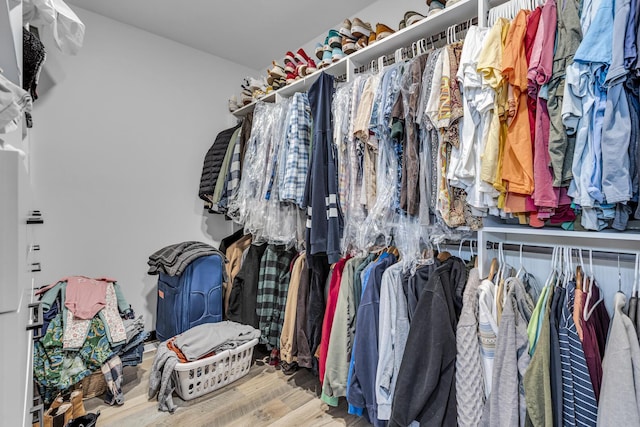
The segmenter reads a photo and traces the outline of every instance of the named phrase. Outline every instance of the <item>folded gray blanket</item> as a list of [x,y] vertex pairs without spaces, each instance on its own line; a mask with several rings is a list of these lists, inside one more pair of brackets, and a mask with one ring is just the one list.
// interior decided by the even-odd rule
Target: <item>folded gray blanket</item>
[[212,352],[218,353],[222,351],[235,348],[253,339],[260,338],[260,331],[250,326],[231,321],[225,321],[217,323],[209,323],[196,326],[184,332],[176,337],[174,343],[182,352],[188,361],[195,361]]
[[[213,352],[219,353],[223,351],[235,348],[252,340],[260,337],[260,331],[250,326],[230,321],[222,321],[224,322],[203,324],[190,329],[175,337],[174,343],[189,361],[194,361]],[[150,400],[157,396],[159,410],[173,413],[177,407],[173,402],[172,393],[175,388],[174,379],[171,375],[178,361],[177,355],[168,348],[165,342],[160,343],[150,373],[148,396]]]

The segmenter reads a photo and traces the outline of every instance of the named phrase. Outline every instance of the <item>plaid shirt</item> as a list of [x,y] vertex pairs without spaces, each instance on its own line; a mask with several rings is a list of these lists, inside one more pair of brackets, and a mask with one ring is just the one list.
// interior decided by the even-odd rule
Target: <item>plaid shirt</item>
[[302,209],[306,182],[309,164],[309,155],[311,140],[311,128],[312,124],[309,101],[306,93],[295,93],[287,115],[287,124],[283,157],[285,159],[284,166],[280,168],[279,192],[280,200],[293,202]]
[[261,343],[266,344],[269,350],[280,347],[280,338],[283,325],[290,275],[290,265],[296,253],[292,250],[286,250],[283,246],[269,245],[261,259],[260,265],[256,306],[256,312],[258,317],[261,334]]

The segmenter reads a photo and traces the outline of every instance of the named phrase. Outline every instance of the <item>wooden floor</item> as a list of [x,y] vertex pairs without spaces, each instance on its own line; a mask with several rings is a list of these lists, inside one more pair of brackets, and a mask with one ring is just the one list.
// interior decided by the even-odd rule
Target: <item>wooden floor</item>
[[336,408],[330,407],[319,399],[319,382],[308,370],[302,369],[290,376],[284,375],[280,370],[265,364],[259,360],[253,364],[249,374],[219,390],[191,401],[183,401],[174,395],[174,401],[179,407],[173,414],[157,411],[157,401],[148,401],[147,394],[149,373],[155,352],[145,353],[144,362],[137,367],[125,367],[123,389],[125,396],[124,406],[114,407],[104,404],[101,398],[86,399],[85,406],[88,412],[100,410],[101,414],[98,420],[98,426],[136,427],[149,426],[187,426],[191,427],[206,426],[249,426],[253,427],[270,426],[369,426],[366,419],[347,414],[347,405],[345,399],[341,399],[340,406]]

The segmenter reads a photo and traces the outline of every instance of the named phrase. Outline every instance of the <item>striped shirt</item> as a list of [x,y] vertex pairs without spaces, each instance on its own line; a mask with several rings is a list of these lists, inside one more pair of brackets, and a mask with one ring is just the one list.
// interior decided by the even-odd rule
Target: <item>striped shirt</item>
[[596,426],[598,408],[581,342],[572,315],[574,307],[575,293],[575,282],[569,282],[566,288],[566,301],[562,308],[562,313],[559,330],[559,338],[562,376],[563,412],[563,426]]

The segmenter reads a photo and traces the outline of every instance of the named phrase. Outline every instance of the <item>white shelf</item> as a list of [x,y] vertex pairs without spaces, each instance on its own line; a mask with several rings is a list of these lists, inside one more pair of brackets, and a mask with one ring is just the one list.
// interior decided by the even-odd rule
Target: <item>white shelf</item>
[[360,66],[368,64],[372,61],[384,55],[392,54],[397,49],[411,46],[412,43],[447,30],[448,27],[465,22],[478,16],[478,0],[462,0],[444,9],[440,12],[424,19],[419,22],[394,33],[380,41],[378,41],[363,49],[355,52],[348,57],[355,66]]
[[243,117],[250,113],[254,110],[257,103],[260,102],[267,102],[271,103],[275,102],[276,98],[276,91],[272,91],[261,98],[250,103],[231,113],[237,117]]
[[637,242],[640,250],[640,232],[627,230],[623,232],[609,229],[606,229],[599,232],[595,231],[571,231],[546,227],[544,228],[535,228],[525,225],[519,225],[505,224],[495,220],[488,218],[484,220],[485,225],[481,230],[486,233],[501,233],[510,235],[531,236],[540,236],[573,239],[577,238],[584,239],[588,239],[614,241],[626,241]]
[[[380,41],[373,44],[348,56],[293,83],[270,93],[258,101],[265,102],[276,102],[279,96],[284,97],[289,97],[298,92],[306,92],[322,72],[335,76],[348,75],[348,68],[353,69],[366,64],[384,55],[392,54],[396,49],[409,46],[414,42],[426,37],[432,36],[444,31],[449,27],[469,20],[476,17],[478,13],[479,0],[462,0],[455,4],[434,15],[430,16],[415,24],[398,31]],[[258,100],[233,112],[235,117],[242,117],[253,111]]]

